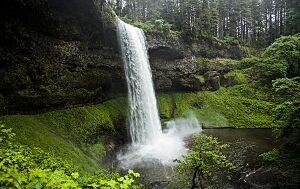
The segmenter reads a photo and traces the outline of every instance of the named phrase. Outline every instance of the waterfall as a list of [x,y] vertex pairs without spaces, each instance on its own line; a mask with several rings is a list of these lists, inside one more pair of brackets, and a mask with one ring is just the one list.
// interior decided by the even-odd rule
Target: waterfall
[[158,112],[156,99],[152,79],[151,69],[150,67],[144,34],[142,30],[126,23],[119,19],[117,19],[117,29],[118,39],[122,54],[122,59],[124,63],[125,73],[127,82],[129,105],[129,116],[128,116],[130,136],[133,144],[153,144],[162,134],[161,125]]
[[194,117],[183,118],[167,122],[167,128],[162,132],[154,89],[152,79],[151,69],[149,63],[145,37],[142,30],[125,23],[119,19],[117,19],[117,31],[119,44],[124,64],[125,74],[127,82],[129,106],[128,119],[129,130],[132,143],[125,149],[120,151],[117,158],[120,163],[119,166],[125,169],[134,167],[135,166],[143,166],[149,163],[160,164],[164,166],[167,165],[174,164],[174,159],[180,159],[187,151],[184,142],[184,137],[202,129],[200,128],[196,118]]

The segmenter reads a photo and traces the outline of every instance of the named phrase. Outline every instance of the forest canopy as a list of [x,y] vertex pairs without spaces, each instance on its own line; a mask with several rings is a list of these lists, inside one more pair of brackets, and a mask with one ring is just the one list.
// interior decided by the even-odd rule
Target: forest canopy
[[213,36],[222,39],[232,40],[236,39],[242,42],[247,42],[252,44],[265,45],[269,44],[278,37],[285,34],[294,34],[300,32],[300,3],[296,0],[157,0],[153,1],[147,0],[111,0],[110,2],[118,16],[125,17],[137,22],[150,23],[154,24],[161,20],[160,22],[165,23],[168,28],[170,23],[172,30],[183,32],[187,36],[197,37],[206,36]]

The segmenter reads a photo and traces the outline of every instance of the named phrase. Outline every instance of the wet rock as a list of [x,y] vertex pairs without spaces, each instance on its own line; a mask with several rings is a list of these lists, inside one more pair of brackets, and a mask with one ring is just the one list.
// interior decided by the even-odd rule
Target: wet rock
[[221,85],[220,84],[220,73],[216,71],[209,71],[204,74],[204,76],[206,85],[210,90],[214,91],[219,89]]
[[185,39],[179,34],[169,34],[148,32],[146,34],[149,52],[150,56],[160,57],[166,59],[181,59],[185,57],[199,57],[216,58],[220,58],[239,59],[246,55],[244,53],[237,45],[228,45],[212,39],[203,37],[198,39],[190,40],[189,41]]
[[[82,104],[92,102],[99,102],[114,97],[115,94],[126,92],[126,85],[123,70],[123,66],[119,57],[115,27],[113,23],[115,19],[108,9],[99,7],[98,1],[88,0],[72,0],[67,2],[58,0],[44,0],[40,1],[32,0],[25,1],[13,0],[4,0],[0,5],[0,30],[1,34],[0,39],[0,74],[2,78],[0,81],[0,92],[3,96],[6,106],[1,106],[0,111],[19,110],[24,110],[28,111],[47,108],[68,106],[74,104]],[[105,19],[102,15],[102,8],[105,12]]]
[[[233,69],[231,65],[217,64],[196,64],[195,56],[215,58],[217,57],[228,58],[239,58],[243,56],[242,51],[237,47],[230,47],[211,42],[208,40],[196,40],[190,43],[186,41],[179,35],[166,35],[162,33],[150,33],[146,33],[151,66],[154,80],[155,88],[160,91],[197,91],[206,89],[213,90],[219,89],[220,85],[226,85],[226,79],[222,76]],[[219,72],[219,76],[209,76],[204,84],[202,80],[197,79],[199,75],[202,75],[209,71]],[[207,55],[203,54],[202,50],[204,51],[208,50],[214,52],[214,55]],[[236,54],[232,51],[237,51]]]
[[274,172],[274,170],[268,168],[262,167],[260,167],[260,168],[254,171],[253,171],[247,175],[246,176],[244,179],[245,183],[247,183],[251,188],[258,189],[265,189],[274,188],[278,188],[279,184],[277,175]]
[[196,78],[197,73],[199,72],[198,65],[191,59],[186,58],[184,59],[168,60],[155,57],[150,57],[151,66],[154,80],[155,88],[160,91],[195,91],[200,89],[201,84]]

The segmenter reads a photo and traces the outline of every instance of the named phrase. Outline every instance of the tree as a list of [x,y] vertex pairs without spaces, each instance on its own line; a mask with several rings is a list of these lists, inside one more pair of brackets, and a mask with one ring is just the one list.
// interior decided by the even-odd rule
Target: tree
[[287,6],[287,16],[286,20],[287,24],[286,34],[295,34],[300,32],[300,4],[299,0],[288,0],[287,2],[286,0]]
[[[273,88],[273,89],[278,96],[279,96],[280,102],[276,107],[274,111],[276,119],[282,121],[283,124],[283,128],[282,128],[280,133],[279,134],[280,136],[285,137],[289,135],[295,131],[300,129],[300,116],[299,118],[300,112],[300,77],[296,77],[291,79],[287,78],[282,78],[274,80],[272,84]],[[299,142],[299,138],[298,137],[297,142],[298,143]]]
[[271,45],[265,50],[264,55],[266,57],[270,57],[275,58],[282,61],[286,61],[288,65],[287,76],[290,77],[295,77],[300,76],[300,34],[292,36],[284,36],[280,38],[279,38]]
[[272,167],[274,167],[282,172],[283,176],[289,179],[290,182],[295,183],[295,185],[299,185],[300,171],[300,158],[299,154],[300,148],[300,78],[296,77],[291,79],[287,78],[283,78],[277,79],[273,81],[273,89],[275,93],[278,97],[279,102],[274,111],[274,118],[282,122],[282,128],[278,129],[274,129],[272,132],[276,134],[277,140],[280,140],[280,145],[272,150],[268,152],[261,154],[262,159],[268,163]]
[[176,161],[179,163],[177,170],[178,173],[184,175],[188,179],[192,189],[200,185],[201,188],[203,188],[203,183],[204,179],[208,179],[219,172],[224,173],[229,179],[230,175],[230,172],[234,167],[222,152],[229,145],[222,145],[216,140],[218,139],[199,133],[201,134],[195,134],[193,138],[194,139],[194,143],[191,149],[188,154],[183,157],[183,160]]
[[261,82],[259,83],[270,87],[272,86],[272,80],[274,80],[280,78],[285,77],[287,72],[287,64],[285,61],[274,58],[268,58],[270,57],[259,59],[258,59],[256,64],[252,67],[250,73],[251,77]]
[[224,37],[236,39],[240,42],[255,44],[261,46],[265,46],[271,43],[276,38],[284,33],[289,34],[294,34],[300,31],[299,23],[300,17],[300,4],[298,0],[157,0],[153,1],[147,0],[115,0],[113,5],[116,11],[119,16],[125,16],[135,21],[140,21],[147,22],[162,19],[166,22],[174,25],[174,29],[184,33],[186,37],[194,38],[192,37],[212,36],[217,37],[223,40]]

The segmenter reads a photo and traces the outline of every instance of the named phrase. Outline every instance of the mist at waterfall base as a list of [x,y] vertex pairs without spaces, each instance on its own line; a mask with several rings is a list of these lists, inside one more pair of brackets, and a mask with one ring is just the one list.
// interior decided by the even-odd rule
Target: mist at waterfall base
[[154,142],[150,144],[130,144],[125,148],[118,154],[117,158],[120,163],[119,166],[124,169],[139,167],[150,163],[159,164],[167,166],[171,166],[175,164],[174,160],[178,159],[182,159],[182,155],[186,154],[188,150],[185,145],[185,138],[196,132],[201,131],[201,127],[199,124],[197,119],[192,115],[191,115],[186,118],[180,118],[167,122],[164,130],[161,136],[156,138]]
[[131,144],[119,153],[117,157],[120,167],[126,169],[142,165],[146,163],[156,163],[164,165],[172,165],[176,159],[181,159],[182,155],[188,152],[184,142],[184,138],[192,133],[202,130],[196,118],[191,115],[185,118],[177,119],[167,122],[165,131],[163,131],[161,126],[152,79],[151,69],[149,63],[145,37],[143,31],[118,19],[117,22],[117,29],[118,39],[124,65],[125,74],[127,83],[129,108],[128,117],[129,132],[131,139]]

